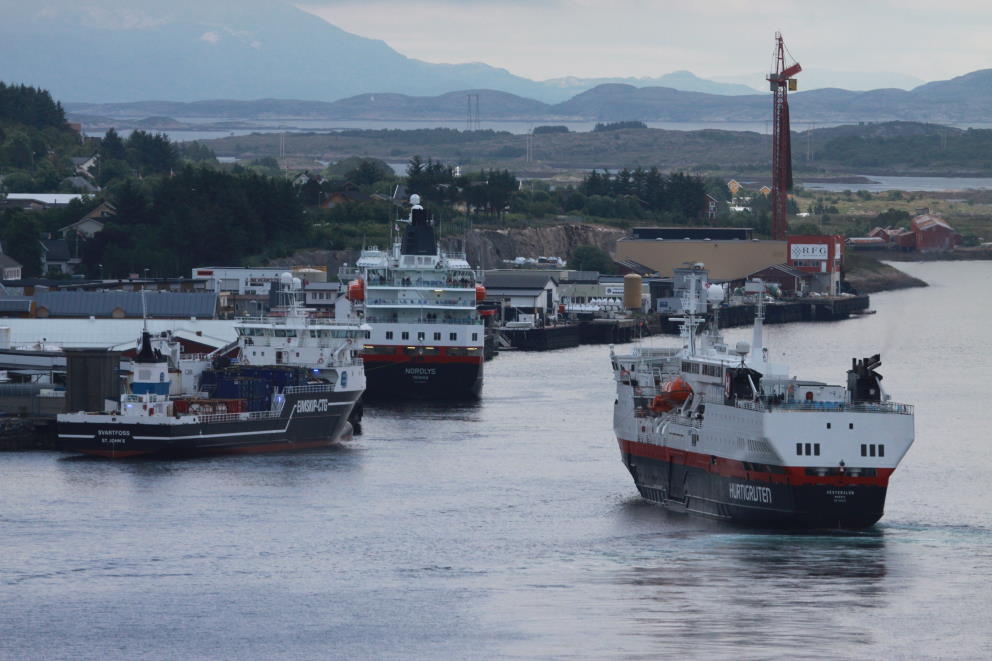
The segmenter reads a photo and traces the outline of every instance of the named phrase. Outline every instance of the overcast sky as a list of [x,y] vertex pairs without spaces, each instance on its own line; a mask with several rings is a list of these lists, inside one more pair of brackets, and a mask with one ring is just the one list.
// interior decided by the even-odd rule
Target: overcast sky
[[655,76],[684,68],[707,78],[749,75],[769,69],[775,30],[781,30],[790,51],[806,70],[891,72],[915,77],[926,81],[944,79],[992,66],[992,52],[988,31],[992,23],[992,2],[969,0],[829,0],[815,3],[789,0],[654,0],[310,0],[297,5],[348,31],[383,40],[404,55],[433,62],[454,63],[480,61],[536,80],[557,77]]

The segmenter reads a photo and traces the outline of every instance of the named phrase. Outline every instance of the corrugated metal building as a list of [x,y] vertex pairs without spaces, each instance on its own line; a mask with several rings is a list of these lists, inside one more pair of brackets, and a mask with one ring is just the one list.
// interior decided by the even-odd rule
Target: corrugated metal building
[[46,318],[71,317],[84,318],[90,317],[123,319],[143,317],[143,302],[149,318],[158,319],[217,319],[218,294],[213,292],[199,293],[149,292],[143,296],[141,292],[105,291],[89,292],[85,291],[59,292],[39,292],[34,295],[35,317]]

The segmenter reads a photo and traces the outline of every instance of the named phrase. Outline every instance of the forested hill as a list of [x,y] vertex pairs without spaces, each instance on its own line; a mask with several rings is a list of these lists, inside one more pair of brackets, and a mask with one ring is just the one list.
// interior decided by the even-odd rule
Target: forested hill
[[55,128],[60,129],[67,128],[65,114],[61,104],[53,100],[49,91],[23,85],[10,85],[0,82],[0,124],[19,124],[40,129],[49,128]]

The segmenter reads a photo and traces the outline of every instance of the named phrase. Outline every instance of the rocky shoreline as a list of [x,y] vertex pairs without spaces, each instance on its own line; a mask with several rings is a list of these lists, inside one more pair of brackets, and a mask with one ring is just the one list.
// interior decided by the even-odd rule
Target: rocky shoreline
[[927,283],[875,258],[862,254],[848,254],[846,258],[844,279],[846,283],[860,293],[866,294],[917,287],[927,287]]

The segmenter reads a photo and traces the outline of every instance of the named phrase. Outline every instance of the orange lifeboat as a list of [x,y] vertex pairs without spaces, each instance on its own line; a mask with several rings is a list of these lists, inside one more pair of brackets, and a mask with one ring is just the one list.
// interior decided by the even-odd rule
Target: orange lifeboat
[[476,292],[476,300],[478,304],[484,301],[486,296],[486,290],[484,286],[478,283],[475,288]]
[[349,283],[346,298],[350,301],[355,302],[364,301],[364,281],[360,278],[353,280]]
[[683,404],[692,394],[692,388],[685,380],[680,377],[674,379],[666,382],[662,386],[662,392],[654,397],[650,406],[651,411],[655,413],[661,413],[669,411]]

